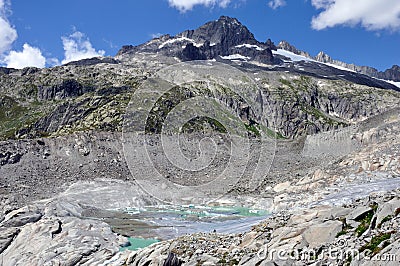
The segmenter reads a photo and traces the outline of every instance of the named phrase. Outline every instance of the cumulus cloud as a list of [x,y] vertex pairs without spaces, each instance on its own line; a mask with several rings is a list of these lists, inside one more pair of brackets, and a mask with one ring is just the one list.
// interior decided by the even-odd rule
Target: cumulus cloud
[[18,37],[17,32],[12,26],[7,19],[7,15],[10,11],[9,6],[9,1],[1,0],[0,1],[0,55],[9,50],[11,46],[17,38]]
[[96,50],[92,45],[89,39],[82,32],[76,31],[67,37],[62,37],[62,39],[64,50],[64,55],[65,57],[61,64],[65,64],[69,62],[93,57],[104,56],[105,52],[104,50],[100,50],[96,51]]
[[268,4],[269,7],[275,10],[276,9],[278,8],[286,5],[286,1],[284,0],[272,0],[274,1],[270,1]]
[[26,43],[23,46],[23,51],[11,51],[7,54],[5,53],[10,50],[12,45],[16,40],[18,36],[16,29],[11,25],[7,18],[11,13],[10,4],[11,6],[10,0],[0,0],[0,63],[5,65],[10,68],[23,68],[28,66],[41,68],[45,67],[46,60],[39,48],[33,47]]
[[322,12],[317,16],[313,18],[311,24],[313,29],[319,30],[340,25],[346,25],[351,26],[360,25],[368,30],[384,30],[382,29],[396,30],[400,29],[400,0],[316,0],[310,0],[313,6],[318,9],[322,9]]
[[23,45],[23,49],[21,52],[13,51],[12,51],[6,56],[5,57],[4,61],[7,65],[7,67],[12,68],[16,68],[18,69],[26,67],[36,67],[41,68],[45,67],[46,59],[42,54],[40,50],[40,49],[33,47],[26,43]]
[[217,5],[224,8],[232,1],[230,0],[169,0],[169,5],[177,9],[181,12],[184,13],[184,12],[192,10],[194,6],[199,5],[203,5],[207,7],[211,7]]

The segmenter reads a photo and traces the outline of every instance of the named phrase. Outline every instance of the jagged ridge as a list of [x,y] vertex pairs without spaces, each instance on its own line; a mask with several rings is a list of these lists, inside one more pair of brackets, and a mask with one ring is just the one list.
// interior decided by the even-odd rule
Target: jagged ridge
[[384,71],[379,71],[373,67],[367,66],[359,66],[354,64],[350,64],[337,60],[332,59],[330,56],[322,51],[317,54],[316,56],[312,56],[308,53],[304,51],[298,49],[286,41],[282,41],[278,44],[278,48],[289,51],[302,56],[324,63],[328,63],[343,67],[356,72],[380,79],[387,80],[391,80],[396,82],[400,82],[400,68],[398,65],[394,65],[390,68]]

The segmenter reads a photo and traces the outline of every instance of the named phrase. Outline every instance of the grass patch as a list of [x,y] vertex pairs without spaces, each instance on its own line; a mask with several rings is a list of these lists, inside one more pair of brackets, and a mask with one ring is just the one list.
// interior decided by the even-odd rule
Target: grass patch
[[262,136],[261,135],[261,134],[258,129],[257,126],[257,124],[248,124],[244,123],[244,124],[246,128],[249,133],[258,137]]
[[377,227],[380,228],[381,228],[382,224],[383,224],[388,221],[389,221],[394,217],[391,215],[387,215],[389,216],[384,217],[381,222],[382,223],[379,223]]
[[370,242],[360,248],[360,250],[361,252],[367,249],[373,252],[373,254],[376,254],[389,244],[389,243],[380,247],[378,246],[384,241],[390,239],[391,235],[390,233],[384,233],[386,234],[381,234],[372,238]]
[[0,139],[4,140],[9,139],[14,139],[17,131],[31,124],[37,120],[42,114],[40,110],[40,104],[35,102],[27,106],[23,106],[12,98],[8,96],[0,97]]
[[293,88],[293,87],[292,83],[288,80],[282,78],[278,80],[281,81],[279,82],[291,88]]
[[358,219],[356,220],[361,223],[358,226],[355,231],[358,237],[359,237],[368,229],[370,225],[374,214],[374,210],[371,210],[364,215]]
[[185,133],[202,132],[206,132],[217,131],[215,132],[226,134],[227,132],[226,128],[218,121],[212,118],[206,117],[196,117],[185,123],[181,130],[181,131]]

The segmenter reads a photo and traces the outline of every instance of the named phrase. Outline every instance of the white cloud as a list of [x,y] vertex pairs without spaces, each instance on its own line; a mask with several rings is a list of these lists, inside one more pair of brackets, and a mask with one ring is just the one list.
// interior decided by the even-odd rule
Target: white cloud
[[0,63],[3,64],[10,68],[18,68],[18,69],[30,66],[31,67],[37,67],[41,68],[45,67],[46,59],[42,54],[39,48],[33,47],[26,43],[23,46],[23,51],[10,51],[6,56],[6,52],[10,50],[12,45],[16,40],[18,36],[16,29],[11,25],[7,18],[11,13],[10,4],[10,0],[0,0]]
[[150,35],[152,39],[153,38],[154,40],[154,38],[158,38],[162,36],[164,34],[158,33],[154,33]]
[[17,32],[11,25],[7,19],[7,13],[9,13],[10,12],[9,7],[9,3],[8,1],[0,0],[0,55],[4,53],[5,51],[9,50],[11,46],[17,38],[18,37]]
[[312,28],[318,30],[319,30],[340,25],[354,26],[359,24],[368,30],[384,30],[382,29],[396,30],[400,29],[400,0],[319,0],[311,0],[312,5],[316,8],[324,10],[320,14],[312,19]]
[[286,1],[284,0],[274,0],[272,1],[271,1],[268,3],[269,7],[275,10],[276,9],[280,7],[282,7],[286,5]]
[[104,56],[105,52],[104,50],[100,50],[96,51],[93,47],[88,38],[82,32],[76,31],[68,37],[62,37],[65,58],[62,60],[62,64],[65,64],[69,62],[93,57]]
[[51,58],[47,58],[46,60],[46,64],[52,67],[59,65],[60,65],[60,62],[58,58],[53,57]]
[[203,5],[207,7],[211,7],[217,5],[223,8],[227,7],[227,5],[232,1],[230,0],[168,0],[171,7],[177,8],[180,12],[184,13],[184,12],[192,10],[194,6],[199,5]]
[[46,60],[39,49],[35,47],[30,46],[29,44],[25,43],[23,46],[23,51],[19,52],[15,51],[11,51],[7,56],[5,56],[4,62],[6,63],[8,68],[16,68],[18,69],[26,67],[37,67],[41,68],[45,67]]

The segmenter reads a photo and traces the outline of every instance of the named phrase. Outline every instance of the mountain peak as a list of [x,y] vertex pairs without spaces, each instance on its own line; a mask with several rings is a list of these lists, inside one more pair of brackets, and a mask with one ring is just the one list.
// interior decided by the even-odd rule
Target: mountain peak
[[137,46],[125,46],[118,52],[117,56],[122,56],[125,54],[134,54],[139,52],[154,53],[177,58],[183,61],[211,59],[217,59],[230,60],[230,58],[239,58],[243,60],[255,60],[260,62],[269,64],[273,63],[273,55],[271,50],[277,49],[274,44],[269,38],[265,43],[257,41],[254,36],[247,27],[240,23],[237,19],[222,15],[219,19],[208,22],[194,30],[187,30],[175,36],[165,35],[155,38],[144,44]]
[[317,61],[325,63],[332,63],[333,60],[329,55],[322,51],[320,51],[315,58]]
[[231,23],[242,24],[235,18],[234,18],[227,16],[222,15],[217,21],[225,21]]
[[248,30],[248,28],[241,24],[236,18],[232,18],[227,16],[222,16],[217,20],[208,22],[202,26],[195,30],[187,30],[177,35],[183,37],[189,38],[199,43],[203,43],[208,41],[212,44],[220,44],[226,48],[246,43],[253,44],[257,43],[256,39],[255,39],[253,34]]

